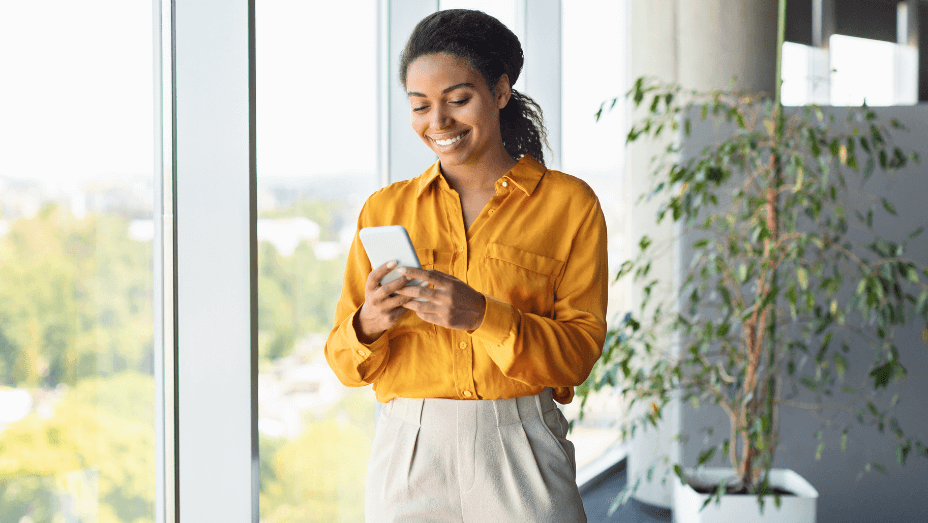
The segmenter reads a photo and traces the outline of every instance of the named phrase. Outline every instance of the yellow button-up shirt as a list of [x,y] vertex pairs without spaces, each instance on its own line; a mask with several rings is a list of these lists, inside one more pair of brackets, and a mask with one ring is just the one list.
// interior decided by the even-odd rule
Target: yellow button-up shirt
[[486,311],[480,326],[471,332],[444,328],[424,321],[410,310],[369,346],[359,341],[352,320],[365,301],[364,287],[372,266],[356,233],[348,256],[342,291],[336,310],[335,325],[324,348],[327,361],[343,384],[350,386],[373,384],[377,400],[384,403],[397,396],[412,398],[493,399],[535,395],[548,386],[554,388],[554,398],[562,404],[572,401],[575,387],[585,380],[601,354],[605,337],[608,276],[605,220],[597,197],[585,182],[566,174],[551,170],[527,155],[495,183],[496,194],[466,230],[459,196],[442,177],[438,161],[417,178],[392,184],[374,193],[365,203],[358,219],[358,230],[365,226],[402,225],[407,229],[423,268],[439,270],[463,281],[486,296]]

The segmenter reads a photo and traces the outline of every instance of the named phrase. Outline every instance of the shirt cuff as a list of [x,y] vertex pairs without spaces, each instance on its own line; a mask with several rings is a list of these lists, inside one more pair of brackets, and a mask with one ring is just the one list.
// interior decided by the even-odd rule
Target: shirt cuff
[[348,326],[347,333],[350,346],[356,357],[360,361],[367,359],[373,353],[385,347],[388,341],[388,337],[386,332],[382,333],[376,340],[369,344],[365,344],[358,339],[354,324],[355,317],[360,311],[360,306],[348,319]]
[[518,323],[518,312],[509,304],[485,294],[486,303],[486,307],[484,316],[480,326],[471,333],[473,337],[494,346],[500,346],[514,333],[515,327]]

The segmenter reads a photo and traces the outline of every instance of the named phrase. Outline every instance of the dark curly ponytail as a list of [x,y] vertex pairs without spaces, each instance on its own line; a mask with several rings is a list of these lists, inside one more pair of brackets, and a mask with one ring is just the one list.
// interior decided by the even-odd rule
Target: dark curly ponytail
[[[447,53],[467,60],[474,69],[483,77],[488,88],[494,90],[503,73],[507,74],[511,86],[515,84],[520,74],[524,61],[522,47],[516,35],[497,19],[481,11],[460,9],[453,9],[436,12],[426,17],[416,25],[401,55],[400,68],[400,80],[405,89],[407,70],[411,63],[421,56],[438,53]],[[546,135],[541,108],[529,97],[513,89],[510,99],[505,107],[500,110],[500,126],[503,143],[506,151],[514,160],[528,154],[544,164],[542,147],[547,146]]]

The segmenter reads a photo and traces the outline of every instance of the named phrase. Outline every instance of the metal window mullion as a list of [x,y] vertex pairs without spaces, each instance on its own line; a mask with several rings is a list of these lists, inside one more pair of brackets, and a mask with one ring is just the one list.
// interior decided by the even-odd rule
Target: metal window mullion
[[256,377],[257,340],[256,325],[256,210],[254,0],[191,0],[174,5],[174,205],[176,277],[177,500],[178,521],[258,522],[257,400]]
[[176,396],[175,290],[174,182],[173,5],[172,0],[152,0],[153,27],[154,111],[154,133],[153,220],[156,225],[153,246],[153,303],[154,345],[156,492],[155,519],[156,523],[175,523],[177,518],[177,497]]

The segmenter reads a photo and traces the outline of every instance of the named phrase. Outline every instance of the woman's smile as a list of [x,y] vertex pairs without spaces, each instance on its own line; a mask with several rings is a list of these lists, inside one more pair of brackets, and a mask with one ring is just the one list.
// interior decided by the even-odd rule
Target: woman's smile
[[458,141],[468,133],[468,130],[458,134],[452,138],[444,139],[433,137],[433,140],[440,146],[448,146],[458,142]]

